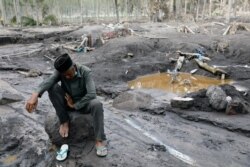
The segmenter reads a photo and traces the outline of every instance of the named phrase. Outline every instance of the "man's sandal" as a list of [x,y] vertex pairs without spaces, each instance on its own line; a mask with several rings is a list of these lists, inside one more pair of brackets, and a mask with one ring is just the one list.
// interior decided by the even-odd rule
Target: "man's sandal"
[[67,158],[69,147],[67,144],[63,144],[60,149],[58,153],[57,151],[57,154],[56,159],[59,161],[63,161]]
[[107,147],[105,146],[96,146],[96,152],[97,156],[102,157],[103,157],[107,156],[108,152]]

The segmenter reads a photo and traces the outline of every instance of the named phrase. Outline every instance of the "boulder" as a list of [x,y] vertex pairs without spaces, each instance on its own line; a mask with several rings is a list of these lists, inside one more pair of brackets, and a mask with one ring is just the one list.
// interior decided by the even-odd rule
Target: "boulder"
[[206,96],[207,96],[209,100],[209,105],[210,103],[211,107],[217,110],[225,110],[227,106],[227,99],[226,101],[227,96],[225,92],[221,87],[217,86],[212,86],[207,89]]
[[2,80],[0,80],[0,105],[3,105],[14,102],[21,101],[24,99],[20,92],[19,92],[11,86],[6,82]]
[[194,99],[189,97],[173,97],[175,98],[171,99],[171,106],[175,108],[187,109],[192,107],[194,103]]
[[125,92],[116,97],[113,102],[113,107],[114,107],[118,109],[127,110],[138,110],[140,108],[146,108],[150,106],[152,102],[152,96],[143,92],[135,91],[127,91],[129,92]]
[[250,112],[250,104],[246,101],[245,100],[238,97],[234,97],[232,100],[232,97],[229,101],[228,99],[228,103],[226,109],[226,113],[227,115],[242,114],[246,114]]
[[45,124],[45,130],[49,137],[52,143],[58,146],[65,144],[66,141],[69,144],[74,144],[83,142],[87,140],[94,140],[94,133],[92,117],[90,114],[81,114],[78,112],[70,112],[69,117],[70,115],[70,124],[69,137],[65,139],[60,136],[59,132],[59,128],[60,124],[57,116],[54,111],[46,117]]

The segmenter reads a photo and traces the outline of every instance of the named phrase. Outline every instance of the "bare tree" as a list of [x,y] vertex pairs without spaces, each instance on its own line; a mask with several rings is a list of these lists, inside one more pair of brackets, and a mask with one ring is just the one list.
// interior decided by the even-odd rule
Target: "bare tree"
[[226,20],[228,24],[230,22],[231,12],[232,4],[232,0],[228,0],[228,12]]
[[83,0],[80,0],[80,10],[81,20],[81,24],[83,24]]
[[245,12],[248,11],[249,5],[249,0],[245,0],[243,5],[244,7],[243,8]]
[[17,26],[18,25],[20,25],[21,21],[20,23],[21,19],[20,12],[20,5],[19,0],[15,0],[13,1],[15,13],[16,19]]
[[209,7],[209,16],[211,19],[212,15],[212,10],[213,4],[213,0],[210,0]]
[[186,16],[187,12],[187,0],[185,0],[185,6],[184,13]]
[[181,0],[175,0],[175,4],[176,14],[177,16],[181,14],[181,10],[182,6],[180,5],[182,5]]
[[197,0],[197,7],[196,16],[196,20],[198,20],[199,14],[200,1],[201,0]]
[[115,0],[115,7],[116,11],[117,23],[119,23],[119,15],[118,4],[117,0]]
[[6,19],[6,14],[5,7],[4,0],[0,0],[0,6],[1,12],[2,24],[5,25],[7,20]]
[[204,17],[206,9],[206,0],[203,0],[203,4],[202,15],[202,19],[203,21]]

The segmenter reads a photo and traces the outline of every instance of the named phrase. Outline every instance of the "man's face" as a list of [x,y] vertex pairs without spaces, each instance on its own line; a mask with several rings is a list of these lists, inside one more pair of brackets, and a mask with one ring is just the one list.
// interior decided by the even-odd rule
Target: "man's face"
[[62,74],[65,78],[70,80],[74,78],[75,74],[75,67],[73,66],[71,67],[67,70],[67,71],[62,73]]

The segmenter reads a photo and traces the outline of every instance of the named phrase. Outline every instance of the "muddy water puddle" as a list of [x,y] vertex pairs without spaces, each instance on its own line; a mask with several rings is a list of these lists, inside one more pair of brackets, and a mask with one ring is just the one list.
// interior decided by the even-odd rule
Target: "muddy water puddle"
[[0,161],[4,162],[3,163],[3,164],[8,165],[12,164],[17,160],[17,156],[15,155],[8,155],[7,157]]
[[132,89],[138,89],[142,88],[147,89],[160,89],[165,91],[174,93],[182,95],[188,93],[194,92],[205,88],[205,89],[209,87],[210,86],[215,85],[230,84],[234,82],[231,80],[222,80],[199,75],[194,75],[187,73],[178,73],[177,75],[166,73],[158,73],[156,74],[148,75],[139,77],[134,80],[128,82],[129,87]]

